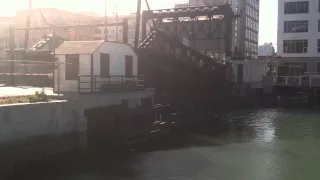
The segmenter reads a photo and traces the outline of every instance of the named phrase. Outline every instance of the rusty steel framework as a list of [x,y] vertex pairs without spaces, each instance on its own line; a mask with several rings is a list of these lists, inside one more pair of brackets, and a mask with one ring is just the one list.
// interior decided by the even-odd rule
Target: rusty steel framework
[[[151,24],[148,22],[154,19],[156,27],[151,27],[151,29],[160,29],[164,30],[172,35],[176,38],[180,39],[183,37],[185,37],[192,41],[193,43],[198,40],[207,40],[224,39],[226,43],[225,44],[225,48],[227,52],[222,52],[230,54],[232,47],[232,19],[240,16],[240,14],[233,11],[229,4],[224,5],[206,6],[194,7],[178,8],[170,9],[152,10],[144,11],[142,17],[142,39],[145,39],[147,35],[147,24]],[[225,29],[221,28],[221,23],[225,23]]]

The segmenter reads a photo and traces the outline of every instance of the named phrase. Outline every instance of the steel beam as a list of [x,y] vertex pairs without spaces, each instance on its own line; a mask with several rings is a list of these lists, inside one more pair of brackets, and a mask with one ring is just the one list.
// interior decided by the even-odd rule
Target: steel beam
[[[52,29],[67,28],[71,28],[88,27],[105,27],[105,24],[83,24],[81,25],[64,25],[50,26],[34,27],[25,28],[21,27],[11,27],[15,30],[37,30]],[[122,26],[123,24],[123,22],[119,22],[121,23],[113,23],[107,24],[108,28],[110,26]]]

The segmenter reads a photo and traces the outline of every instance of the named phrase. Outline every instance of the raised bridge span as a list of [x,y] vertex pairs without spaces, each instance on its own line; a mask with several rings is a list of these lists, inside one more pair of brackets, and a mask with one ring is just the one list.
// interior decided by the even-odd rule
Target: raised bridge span
[[[181,103],[194,102],[209,105],[217,105],[222,103],[226,97],[230,96],[232,89],[231,80],[232,72],[230,64],[226,62],[203,53],[203,50],[207,48],[224,55],[226,57],[230,57],[232,53],[232,21],[239,16],[231,7],[228,3],[224,5],[191,7],[157,10],[151,10],[143,12],[142,19],[142,38],[144,38],[138,49],[139,59],[139,73],[146,76],[145,80],[147,85],[155,87],[157,95],[165,95],[166,100],[172,103]],[[146,36],[146,28],[148,23],[153,25],[150,29],[150,33]],[[186,38],[189,43],[183,43]]]

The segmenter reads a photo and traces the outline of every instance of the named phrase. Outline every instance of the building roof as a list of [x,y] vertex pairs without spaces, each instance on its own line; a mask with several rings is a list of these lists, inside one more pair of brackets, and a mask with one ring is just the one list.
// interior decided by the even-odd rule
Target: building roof
[[55,53],[56,54],[93,54],[95,50],[96,50],[105,42],[102,40],[98,40],[100,41],[64,41],[60,46],[56,48]]

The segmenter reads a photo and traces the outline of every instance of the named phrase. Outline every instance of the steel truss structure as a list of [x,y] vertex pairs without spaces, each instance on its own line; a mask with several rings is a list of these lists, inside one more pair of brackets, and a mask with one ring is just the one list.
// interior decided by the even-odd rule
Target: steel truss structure
[[215,103],[219,101],[213,101],[212,98],[224,97],[220,94],[224,92],[228,82],[228,65],[216,61],[210,57],[192,48],[185,45],[176,38],[168,33],[155,29],[149,35],[142,43],[138,49],[139,55],[139,63],[138,67],[143,69],[138,70],[140,74],[142,74],[151,79],[146,79],[146,83],[151,82],[153,87],[156,87],[156,91],[163,93],[165,93],[169,101],[176,103],[187,103],[184,101],[189,101],[205,103]]
[[[233,11],[229,4],[223,5],[209,6],[191,7],[181,8],[167,9],[144,11],[142,17],[142,39],[146,39],[147,28],[147,24],[150,24],[150,20],[155,21],[155,27],[151,27],[151,29],[160,29],[164,30],[180,40],[184,37],[192,41],[201,40],[205,40],[224,39],[226,43],[225,44],[225,49],[231,52],[232,44],[231,46],[232,23],[232,19],[240,16],[240,13]],[[225,31],[221,27],[221,23],[225,23]],[[223,53],[229,53],[228,51]]]

